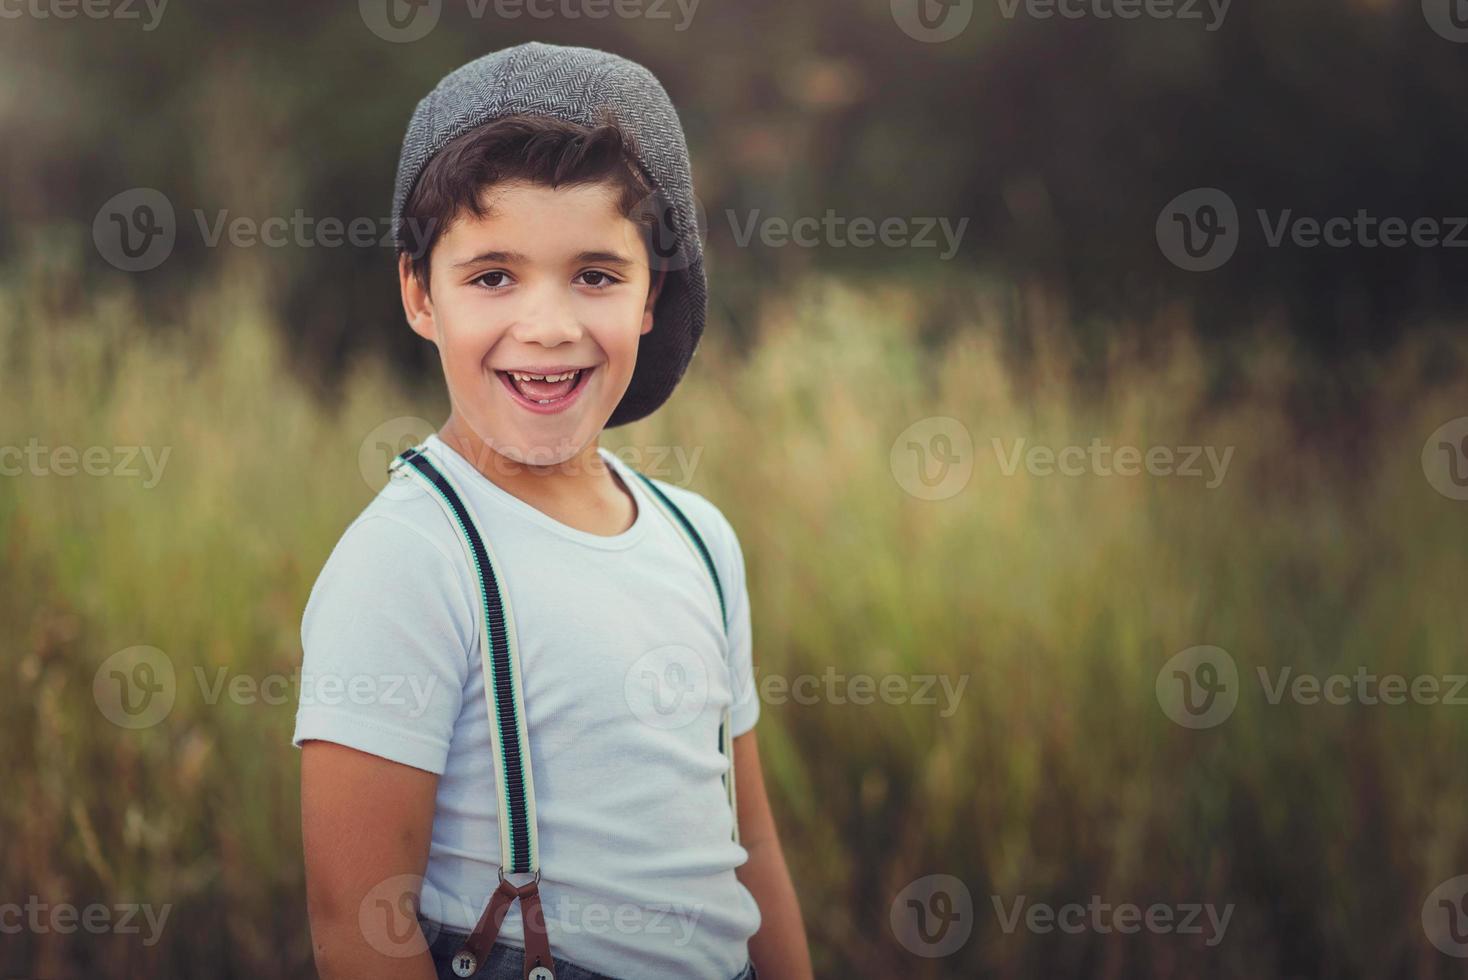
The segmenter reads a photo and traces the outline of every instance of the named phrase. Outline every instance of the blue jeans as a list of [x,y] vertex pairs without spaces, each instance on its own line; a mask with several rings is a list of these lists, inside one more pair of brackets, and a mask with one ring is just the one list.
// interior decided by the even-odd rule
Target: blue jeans
[[[465,933],[452,930],[419,916],[419,920],[425,936],[430,940],[430,951],[439,980],[460,980],[450,967],[450,959],[460,949],[468,937]],[[480,965],[472,980],[521,980],[524,972],[524,949],[496,941],[485,961]],[[555,977],[559,980],[617,980],[557,958],[553,956]],[[758,980],[758,975],[751,961],[731,980]]]

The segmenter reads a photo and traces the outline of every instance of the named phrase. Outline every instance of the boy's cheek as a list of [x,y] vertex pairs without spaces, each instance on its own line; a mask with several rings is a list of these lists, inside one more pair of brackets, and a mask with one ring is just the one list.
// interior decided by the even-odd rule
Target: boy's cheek
[[482,334],[461,329],[447,329],[443,337],[443,348],[446,360],[455,372],[468,374],[488,371],[487,365],[491,346]]

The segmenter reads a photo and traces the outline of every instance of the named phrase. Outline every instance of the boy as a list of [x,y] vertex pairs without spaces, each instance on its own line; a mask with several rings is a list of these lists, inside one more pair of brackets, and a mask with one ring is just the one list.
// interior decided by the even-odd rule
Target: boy
[[[645,479],[597,443],[602,428],[641,419],[665,401],[686,369],[702,330],[707,296],[684,136],[668,96],[646,68],[598,50],[529,43],[490,54],[451,73],[417,106],[404,141],[393,205],[403,306],[411,328],[438,347],[452,410],[442,429],[396,463],[396,475],[342,536],[316,583],[303,618],[304,676],[294,741],[302,750],[302,801],[308,901],[316,962],[323,977],[727,978],[811,976],[804,928],[766,797],[752,728],[758,717],[742,553],[734,531],[715,506],[688,489]],[[674,247],[649,247],[637,202],[666,200]],[[731,751],[735,786],[724,783]]]

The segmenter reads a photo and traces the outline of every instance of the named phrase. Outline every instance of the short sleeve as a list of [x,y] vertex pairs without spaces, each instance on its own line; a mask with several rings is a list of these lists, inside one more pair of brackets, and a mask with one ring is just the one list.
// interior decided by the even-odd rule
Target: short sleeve
[[294,746],[312,738],[334,742],[423,770],[443,774],[462,699],[476,622],[471,594],[454,558],[416,527],[387,515],[364,514],[346,530],[318,577],[304,613],[301,632],[303,658]]
[[752,621],[743,554],[736,532],[721,512],[713,508],[718,517],[724,556],[720,569],[721,583],[724,590],[728,616],[731,658],[730,666],[733,691],[733,704],[731,710],[731,735],[737,737],[752,729],[760,716],[760,705],[754,678],[752,655]]

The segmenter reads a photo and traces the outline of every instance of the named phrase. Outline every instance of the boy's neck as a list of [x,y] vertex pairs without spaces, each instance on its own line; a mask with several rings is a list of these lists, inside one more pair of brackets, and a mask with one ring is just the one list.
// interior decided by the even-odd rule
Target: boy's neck
[[636,516],[635,500],[599,454],[599,439],[595,438],[572,458],[550,466],[536,466],[516,461],[494,450],[454,413],[438,432],[440,439],[471,463],[484,477],[506,492],[565,524],[595,534],[610,536],[628,530]]

